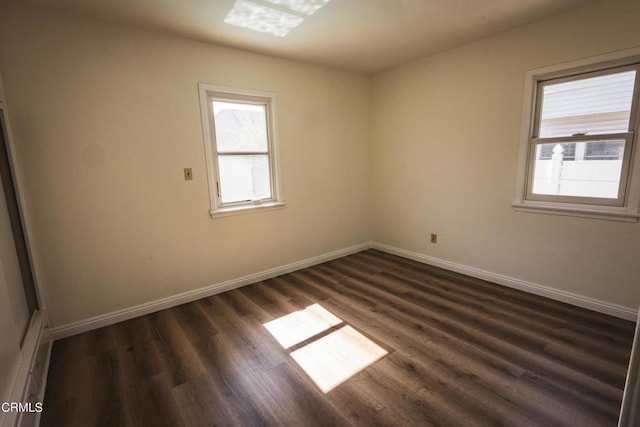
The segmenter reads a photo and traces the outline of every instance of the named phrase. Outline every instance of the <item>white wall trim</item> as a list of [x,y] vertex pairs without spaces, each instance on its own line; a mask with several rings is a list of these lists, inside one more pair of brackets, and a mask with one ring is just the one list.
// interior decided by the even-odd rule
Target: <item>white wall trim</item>
[[251,284],[339,258],[371,248],[372,242],[367,242],[285,265],[205,287],[149,302],[132,307],[93,317],[80,321],[56,327],[46,330],[47,338],[53,341],[141,316],[158,311],[169,308]]
[[[21,178],[22,174],[15,155],[16,151],[12,131],[10,115],[5,103],[0,100],[0,113],[4,116],[6,136],[5,137],[5,142],[11,170],[15,191],[26,247],[34,283],[35,290],[39,308],[43,313],[47,313],[48,299],[45,288],[41,287],[39,278],[41,277],[38,258],[32,247],[30,235],[33,236],[30,220],[23,197],[23,191],[24,185]],[[43,322],[48,323],[46,317]]]
[[[37,310],[33,316],[28,328],[20,353],[20,362],[15,376],[13,386],[8,402],[27,402],[26,395],[28,389],[33,362],[41,341],[44,327],[45,315],[42,310]],[[4,414],[0,413],[0,417],[4,415],[0,420],[0,426],[4,427],[15,426],[22,414],[15,412],[8,412]]]
[[639,316],[636,326],[629,364],[625,384],[620,414],[618,422],[618,427],[624,427],[640,425],[640,378],[639,374],[640,370],[640,318]]
[[[44,399],[48,380],[48,376],[51,358],[51,354],[53,345],[53,341],[48,341],[47,346],[46,355],[44,361],[44,366],[42,378],[40,380],[40,385],[39,385],[37,401],[43,403],[44,403]],[[34,426],[39,426],[42,412],[36,413],[36,418]]]
[[179,305],[295,271],[372,248],[434,266],[530,293],[631,321],[635,321],[638,314],[638,309],[623,306],[534,283],[491,272],[407,250],[376,242],[367,242],[260,272],[157,300],[72,323],[44,330],[46,335],[43,339],[57,340]]
[[619,305],[565,291],[507,276],[449,261],[380,243],[375,242],[371,245],[375,249],[448,270],[456,272],[501,285],[577,306],[631,321],[636,321],[638,310],[634,308]]

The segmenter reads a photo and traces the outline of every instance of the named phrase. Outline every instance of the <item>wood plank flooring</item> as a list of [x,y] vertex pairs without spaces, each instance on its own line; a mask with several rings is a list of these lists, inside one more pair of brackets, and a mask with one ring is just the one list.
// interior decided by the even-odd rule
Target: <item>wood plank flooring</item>
[[[215,296],[58,341],[53,347],[41,426],[256,426],[373,425],[496,426],[616,426],[633,335],[632,323],[376,251],[370,250]],[[289,315],[304,316],[309,305],[331,314],[304,318],[314,324],[334,315],[338,318],[285,350],[263,324]],[[374,347],[387,354],[324,393],[314,380],[312,368],[329,378],[336,373],[320,369],[333,357],[343,358],[335,369],[343,369],[366,356],[351,352]],[[286,325],[284,333],[304,332],[305,321],[293,321]],[[343,332],[352,327],[361,343],[353,343]],[[306,356],[304,369],[296,360]]]

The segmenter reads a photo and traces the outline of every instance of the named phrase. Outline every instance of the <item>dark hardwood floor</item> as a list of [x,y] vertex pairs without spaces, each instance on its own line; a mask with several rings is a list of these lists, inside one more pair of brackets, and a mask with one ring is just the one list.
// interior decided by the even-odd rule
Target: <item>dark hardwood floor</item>
[[[53,347],[41,426],[279,425],[300,426],[324,425],[587,426],[616,426],[633,335],[632,323],[372,250],[367,251],[184,305],[58,341]],[[357,372],[357,362],[373,362]]]

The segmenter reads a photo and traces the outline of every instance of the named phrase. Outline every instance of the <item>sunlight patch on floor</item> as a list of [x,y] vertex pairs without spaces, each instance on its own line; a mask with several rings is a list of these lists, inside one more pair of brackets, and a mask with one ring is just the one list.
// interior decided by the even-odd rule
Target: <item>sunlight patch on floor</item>
[[343,321],[318,304],[313,304],[302,310],[294,312],[264,324],[266,328],[282,346],[283,348],[287,349],[326,330],[341,323]]
[[[265,327],[284,348],[288,349],[311,338],[311,342],[291,352],[291,356],[323,392],[327,393],[337,386],[388,354],[386,350],[379,346],[318,304],[314,304],[304,309],[284,316],[264,324]],[[324,333],[332,328],[341,325],[345,325],[329,333]]]
[[293,358],[320,388],[324,393],[328,392],[346,380],[375,362],[387,354],[385,350],[358,332],[350,326],[345,326],[291,353]]

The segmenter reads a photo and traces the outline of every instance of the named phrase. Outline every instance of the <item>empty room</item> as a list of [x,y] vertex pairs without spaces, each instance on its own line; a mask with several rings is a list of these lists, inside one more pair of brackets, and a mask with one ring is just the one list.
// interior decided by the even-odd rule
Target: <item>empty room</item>
[[640,296],[640,5],[636,0],[0,0],[0,179],[0,426],[405,426],[640,426],[640,347],[634,346]]

